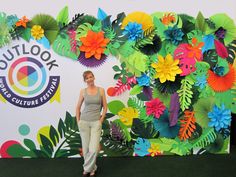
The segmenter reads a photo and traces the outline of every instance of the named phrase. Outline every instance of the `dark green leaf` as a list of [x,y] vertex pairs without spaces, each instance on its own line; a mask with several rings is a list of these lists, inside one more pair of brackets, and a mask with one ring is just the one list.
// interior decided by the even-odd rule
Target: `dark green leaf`
[[54,146],[56,146],[56,145],[59,141],[59,136],[56,130],[53,126],[50,126],[50,128],[49,132],[50,138],[52,141]]
[[62,119],[59,120],[58,129],[61,139],[64,135],[65,137],[65,135],[66,128],[63,121],[62,120]]
[[53,150],[53,146],[50,140],[45,136],[41,134],[40,133],[40,137],[42,144],[42,149],[43,149],[51,156],[52,156]]
[[29,139],[24,139],[24,143],[26,147],[27,146],[30,150],[32,150],[36,149],[36,147],[33,141]]
[[133,123],[131,129],[131,136],[136,139],[137,137],[146,138],[144,139],[149,139],[158,138],[159,134],[159,132],[155,130],[152,122],[144,123],[139,119],[135,119],[137,118],[133,119]]

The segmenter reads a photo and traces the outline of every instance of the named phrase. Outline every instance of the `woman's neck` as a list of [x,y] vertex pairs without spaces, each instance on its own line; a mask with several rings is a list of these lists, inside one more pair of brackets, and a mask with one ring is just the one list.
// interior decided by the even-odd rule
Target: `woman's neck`
[[87,88],[92,89],[96,88],[96,85],[94,84],[90,85],[88,85]]

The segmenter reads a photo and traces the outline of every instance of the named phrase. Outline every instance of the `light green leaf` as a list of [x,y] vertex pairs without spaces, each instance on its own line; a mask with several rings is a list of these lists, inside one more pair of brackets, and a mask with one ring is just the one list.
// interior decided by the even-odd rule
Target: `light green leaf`
[[61,24],[59,23],[63,24],[67,25],[69,21],[69,19],[68,6],[66,6],[58,13],[60,14],[58,14],[56,19],[59,24]]
[[143,87],[139,85],[135,85],[130,91],[130,93],[129,91],[130,95],[136,95],[140,93],[141,93],[142,89],[143,89]]
[[110,112],[116,115],[118,115],[118,112],[124,108],[125,108],[125,106],[122,102],[118,100],[115,100],[108,103],[108,108]]
[[200,11],[197,16],[195,25],[196,29],[201,30],[199,31],[205,32],[207,27],[207,24],[203,15]]

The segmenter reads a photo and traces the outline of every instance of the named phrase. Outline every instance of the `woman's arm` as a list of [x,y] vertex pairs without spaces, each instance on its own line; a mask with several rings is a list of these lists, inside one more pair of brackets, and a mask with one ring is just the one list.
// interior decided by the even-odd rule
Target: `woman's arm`
[[107,104],[106,95],[104,90],[102,87],[101,91],[102,99],[102,106],[103,110],[102,108],[102,114],[100,118],[101,123],[104,121],[107,110]]
[[76,108],[76,118],[78,122],[80,120],[81,108],[82,104],[84,100],[83,93],[83,89],[81,89],[79,98]]

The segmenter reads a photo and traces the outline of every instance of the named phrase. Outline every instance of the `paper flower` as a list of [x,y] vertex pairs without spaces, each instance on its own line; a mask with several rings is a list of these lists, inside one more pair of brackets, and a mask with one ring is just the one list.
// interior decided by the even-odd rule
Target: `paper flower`
[[41,39],[44,35],[44,29],[39,25],[34,25],[31,30],[31,34],[33,38],[37,40]]
[[125,125],[130,126],[132,125],[133,121],[133,119],[138,117],[138,111],[135,109],[131,107],[127,107],[129,108],[124,108],[120,111],[118,113],[118,117],[119,115],[120,119]]
[[188,51],[189,49],[187,56],[187,57],[191,58],[195,58],[196,60],[201,61],[202,59],[202,50],[201,50],[204,45],[204,43],[202,42],[197,42],[199,41],[195,38],[192,38],[192,44],[188,44],[187,47]]
[[149,86],[150,84],[150,77],[145,74],[144,73],[141,77],[137,77],[137,79],[136,79],[139,85],[142,86]]
[[127,26],[129,22],[135,22],[142,25],[142,27],[143,31],[144,31],[154,26],[153,22],[152,21],[152,17],[150,15],[143,12],[135,12],[128,14],[124,19],[122,23],[122,24],[121,28],[123,29]]
[[229,64],[229,72],[223,76],[219,76],[219,75],[210,70],[208,71],[209,77],[208,76],[207,81],[209,85],[214,91],[218,92],[222,92],[226,91],[230,89],[234,86],[234,83],[236,79],[236,72],[233,66]]
[[105,48],[106,47],[109,40],[109,39],[104,38],[104,35],[102,31],[97,33],[90,30],[88,32],[86,37],[81,37],[80,39],[82,43],[81,47],[80,45],[80,50],[84,52],[85,52],[85,58],[91,58],[89,57],[93,56],[98,60],[100,60],[102,55],[103,52],[104,54]]
[[159,145],[155,144],[151,144],[151,146],[148,150],[148,151],[152,157],[156,156],[161,154],[161,150],[160,152],[159,147],[160,149]]
[[176,20],[175,15],[172,13],[168,13],[164,14],[165,15],[161,18],[161,22],[165,25],[168,26],[166,25],[173,24]]
[[29,18],[28,20],[26,16],[23,16],[17,23],[16,21],[16,25],[17,27],[22,26],[25,28],[26,28],[26,25],[28,21],[29,23]]
[[214,29],[207,29],[209,30],[205,33],[212,34],[212,33],[219,39],[225,40],[224,41],[226,46],[227,45],[234,39],[235,39],[236,33],[236,27],[234,23],[233,19],[230,18],[230,17],[223,13],[219,13],[221,14],[216,14],[210,17],[210,20],[214,23],[215,27]]
[[165,59],[160,55],[158,57],[158,62],[156,63],[152,63],[151,65],[156,71],[156,75],[153,77],[158,78],[159,78],[161,83],[163,83],[167,81],[167,80],[171,81],[175,81],[175,76],[178,74],[182,73],[182,71],[178,66],[179,60],[173,60],[172,56],[169,54],[168,54]]
[[130,22],[129,22],[127,26],[125,28],[123,32],[124,35],[128,34],[128,39],[134,41],[135,41],[139,38],[142,38],[143,36],[143,34],[142,25],[135,22],[134,23]]
[[218,108],[215,104],[212,111],[208,113],[208,117],[210,118],[210,122],[208,124],[209,127],[215,127],[215,130],[218,131],[223,128],[228,128],[230,126],[231,120],[231,113],[230,109],[226,109],[223,103],[220,108],[219,106]]
[[172,44],[177,45],[182,41],[182,36],[183,38],[184,34],[181,29],[179,29],[176,25],[172,27],[168,27],[168,29],[164,31],[164,32],[166,39],[167,40],[172,42]]
[[197,79],[196,83],[195,81],[195,86],[199,86],[201,90],[202,89],[206,86],[207,83],[206,76],[204,75],[202,76],[197,76],[196,80]]
[[146,107],[146,114],[149,115],[153,115],[156,117],[154,118],[159,118],[163,113],[166,108],[164,104],[157,98],[154,99],[145,103]]

